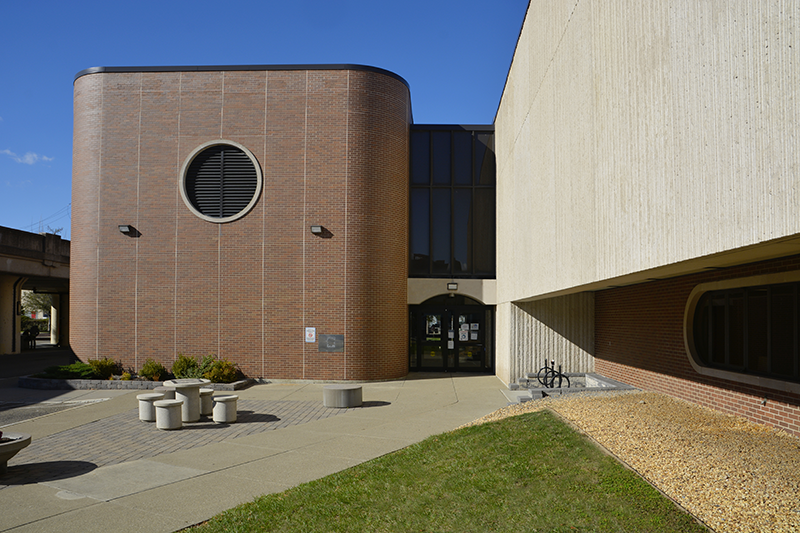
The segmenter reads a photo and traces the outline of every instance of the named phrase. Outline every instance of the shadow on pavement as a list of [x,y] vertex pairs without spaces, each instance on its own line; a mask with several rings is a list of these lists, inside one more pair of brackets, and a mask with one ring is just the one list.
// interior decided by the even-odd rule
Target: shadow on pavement
[[0,355],[0,378],[8,378],[24,376],[34,374],[40,372],[49,367],[54,366],[68,365],[78,360],[71,349],[53,348],[47,347],[34,350],[27,350],[17,354],[8,354]]
[[9,466],[5,475],[0,475],[0,487],[4,485],[20,485],[31,484],[75,477],[85,474],[92,471],[98,467],[94,463],[82,461],[53,461],[49,462],[32,463]]
[[364,401],[361,406],[361,408],[379,407],[391,405],[391,402],[383,401]]

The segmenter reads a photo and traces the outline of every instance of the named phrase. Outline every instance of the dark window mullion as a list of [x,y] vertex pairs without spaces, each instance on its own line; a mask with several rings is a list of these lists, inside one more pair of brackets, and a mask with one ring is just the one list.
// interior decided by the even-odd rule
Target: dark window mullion
[[772,290],[771,286],[766,286],[767,296],[766,303],[767,325],[767,333],[766,337],[767,341],[767,367],[766,372],[771,375],[773,366],[772,361],[773,357],[772,350],[772,335],[773,331],[772,316]]
[[724,344],[725,342],[724,351],[724,362],[725,366],[730,366],[730,295],[730,291],[726,291],[725,295],[724,304]]
[[797,324],[797,283],[795,283],[792,292],[792,313],[794,317],[792,321],[792,333],[793,341],[792,358],[794,362],[794,368],[791,375],[796,379],[799,377],[798,372],[798,367]]
[[748,356],[749,352],[749,291],[746,287],[743,292],[743,346],[743,368],[745,372],[749,367],[749,360]]
[[470,187],[470,208],[467,219],[468,223],[467,233],[468,237],[468,258],[469,264],[468,273],[471,277],[475,275],[475,245],[476,241],[475,234],[475,220],[476,198],[475,187]]
[[707,307],[707,313],[708,333],[707,346],[708,352],[707,358],[710,365],[713,365],[714,361],[713,355],[714,353],[713,349],[714,347],[713,339],[714,339],[713,327],[714,323],[714,314],[713,298],[709,298],[709,303]]
[[469,262],[467,272],[468,276],[473,276],[475,272],[475,263],[474,252],[475,248],[474,227],[474,212],[476,203],[475,194],[474,151],[475,132],[470,132],[469,166],[470,176],[470,209],[467,216],[467,234],[468,244],[467,257]]
[[[475,275],[475,215],[476,197],[475,186],[476,182],[475,177],[475,140],[476,136],[474,131],[470,133],[470,151],[469,155],[470,167],[471,199],[470,208],[471,223],[468,222],[468,258],[469,264],[468,273],[471,277]],[[470,216],[468,214],[468,221],[470,220]]]
[[428,277],[433,277],[434,267],[434,249],[433,204],[434,199],[433,188],[434,178],[433,174],[434,170],[434,135],[429,133],[428,136],[428,161],[429,171],[428,188],[429,206],[428,210],[429,248]]
[[[450,277],[455,276],[456,260],[456,191],[453,185],[453,166],[451,163],[450,168],[450,247]],[[453,154],[453,153],[451,149],[450,153],[451,159]]]
[[428,216],[429,244],[428,277],[433,277],[434,252],[433,217],[433,204],[434,198],[432,186],[429,185],[428,189],[429,193],[428,195],[429,203],[427,215]]
[[450,176],[449,184],[450,194],[449,193],[450,201],[450,258],[449,273],[450,277],[454,277],[455,261],[455,246],[456,230],[454,222],[455,214],[455,195],[454,184],[455,180],[454,176],[455,170],[455,166],[454,155],[455,149],[454,145],[455,139],[452,131],[449,131],[449,145],[450,149],[449,154],[450,166],[449,164]]

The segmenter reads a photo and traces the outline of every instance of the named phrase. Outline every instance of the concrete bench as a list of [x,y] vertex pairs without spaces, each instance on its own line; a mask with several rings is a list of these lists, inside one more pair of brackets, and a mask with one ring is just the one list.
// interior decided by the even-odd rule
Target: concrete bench
[[214,389],[206,388],[202,388],[199,390],[200,398],[200,416],[208,416],[212,415],[213,411],[213,397]]
[[237,407],[238,395],[227,395],[225,396],[218,396],[213,398],[214,403],[213,410],[213,421],[216,423],[235,423],[237,419]]
[[173,400],[161,400],[154,402],[156,413],[156,428],[166,430],[182,429],[182,418],[181,413],[183,401],[171,399]]
[[160,386],[153,389],[154,393],[160,393],[164,395],[164,399],[175,399],[175,387]]
[[361,385],[340,384],[332,384],[323,386],[323,403],[324,407],[333,408],[345,408],[358,407],[362,405],[362,389]]
[[137,395],[137,399],[139,402],[139,420],[147,422],[156,422],[156,412],[154,402],[164,399],[164,394],[160,393],[146,393]]

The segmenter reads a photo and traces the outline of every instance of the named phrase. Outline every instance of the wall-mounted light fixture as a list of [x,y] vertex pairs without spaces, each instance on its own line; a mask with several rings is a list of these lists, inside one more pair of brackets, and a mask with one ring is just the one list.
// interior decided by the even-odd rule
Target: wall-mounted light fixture
[[316,235],[320,235],[322,234],[324,230],[323,226],[319,225],[311,225],[310,228],[311,233]]
[[456,283],[448,283],[447,286],[447,290],[458,290],[458,284]]
[[141,234],[134,226],[127,224],[122,224],[118,226],[119,231],[125,236],[133,238],[137,238],[141,236]]

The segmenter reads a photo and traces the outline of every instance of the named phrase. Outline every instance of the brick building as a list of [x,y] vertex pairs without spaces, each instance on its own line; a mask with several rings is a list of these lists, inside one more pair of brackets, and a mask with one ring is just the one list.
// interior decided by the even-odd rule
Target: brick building
[[[92,69],[80,73],[75,82],[75,129],[73,241],[73,349],[82,359],[109,356],[137,370],[149,357],[169,367],[178,353],[200,357],[212,353],[236,362],[247,375],[257,377],[321,379],[371,379],[401,377],[407,373],[406,296],[408,139],[411,113],[408,87],[400,77],[377,69],[338,67],[229,68],[223,69]],[[322,334],[336,346],[319,348]],[[313,338],[303,337],[306,328],[315,328]],[[223,158],[225,167],[213,166]]]
[[[390,379],[415,370],[492,372],[507,383],[539,368],[544,357],[555,359],[571,372],[595,371],[645,389],[660,391],[800,434],[800,200],[798,193],[800,92],[800,7],[737,0],[712,8],[703,3],[530,2],[493,125],[478,126],[414,125],[407,83],[393,73],[359,66],[97,68],[76,77],[71,315],[71,341],[79,357],[111,356],[133,367],[152,357],[168,365],[178,354],[227,356],[254,377],[314,379]],[[225,181],[238,192],[229,198]]]

